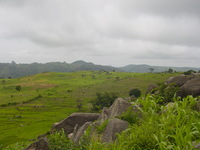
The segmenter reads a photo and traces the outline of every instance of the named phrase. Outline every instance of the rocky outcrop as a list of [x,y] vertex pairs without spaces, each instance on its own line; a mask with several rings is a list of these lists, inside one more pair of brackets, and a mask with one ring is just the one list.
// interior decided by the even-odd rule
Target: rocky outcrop
[[110,121],[108,123],[102,135],[102,142],[104,142],[109,143],[115,141],[117,137],[117,133],[120,133],[128,128],[129,123],[126,121],[121,120],[117,118],[115,118]]
[[116,117],[122,115],[122,113],[126,111],[131,105],[131,103],[121,98],[117,98],[119,99],[116,99],[110,108],[104,108],[98,119],[98,121],[102,122],[108,119]]
[[196,96],[200,95],[200,76],[194,78],[190,80],[188,80],[182,87],[181,85],[180,92],[180,96],[183,97],[188,96],[186,95],[191,95]]
[[158,86],[154,84],[150,84],[147,89],[145,95],[150,94],[154,94],[155,91],[153,90],[158,87]]
[[[182,76],[171,77],[167,80],[166,80],[165,84],[168,85],[165,87],[169,88],[175,86],[180,88],[180,89],[177,94],[178,96],[185,97],[188,95],[191,95],[195,97],[195,96],[199,96],[200,94],[200,76],[198,75],[187,76],[185,75],[180,75]],[[155,91],[153,90],[156,90],[156,87],[157,86],[149,85],[148,90],[147,88],[146,94],[148,93],[152,94],[156,94],[159,93],[159,89],[158,88],[157,91]],[[151,92],[153,91],[153,93]]]
[[55,123],[52,128],[51,132],[55,132],[53,131],[64,129],[65,134],[67,135],[73,132],[74,130],[74,126],[75,128],[76,124],[80,127],[86,123],[87,122],[91,122],[95,121],[99,117],[99,113],[74,113],[72,114],[68,117],[62,121],[58,123]]
[[70,139],[76,143],[77,145],[81,137],[89,126],[93,123],[91,122],[86,122],[83,126],[78,129],[77,127],[75,128],[71,138]]
[[[118,119],[124,112],[126,112],[129,107],[132,107],[132,111],[136,113],[134,114],[140,117],[141,115],[141,113],[139,109],[140,106],[136,105],[133,105],[129,102],[121,98],[117,98],[119,99],[116,99],[110,108],[104,108],[98,119],[94,122],[93,123],[89,122],[86,123],[81,127],[77,130],[75,127],[71,140],[72,139],[77,145],[81,137],[84,133],[88,126],[89,127],[90,126],[91,127],[90,134],[91,138],[97,139],[95,138],[100,137],[101,137],[102,142],[111,142],[115,140],[116,138],[116,134],[127,129],[129,123],[126,121],[125,121]],[[103,126],[101,125],[105,123],[105,121],[108,121],[108,123],[105,128],[103,132],[98,135],[99,134],[97,130],[98,127]]]
[[[122,114],[127,111],[128,108],[132,107],[132,111],[137,115],[141,116],[141,113],[139,108],[140,106],[135,103],[133,104],[121,98],[117,98],[114,102],[110,108],[104,108],[101,113],[102,114],[94,113],[74,113],[62,121],[53,125],[51,132],[52,135],[54,131],[64,129],[65,134],[74,142],[78,145],[81,138],[89,127],[90,127],[90,132],[89,134],[90,138],[99,139],[99,136],[102,142],[107,142],[105,143],[113,142],[117,137],[117,133],[120,133],[128,128],[129,123],[126,121],[119,119]],[[26,150],[49,150],[48,145],[47,139],[45,138],[40,138],[38,141],[30,145]],[[100,134],[97,130],[98,127],[102,127],[103,126],[103,132],[102,130]],[[103,125],[105,122],[107,123],[105,127],[105,129]]]
[[48,146],[48,143],[47,138],[41,138],[39,139],[35,142],[25,149],[26,150],[50,150]]
[[189,80],[193,78],[194,77],[182,75],[181,76],[171,77],[166,81],[166,84],[170,84],[173,83],[177,86],[181,87],[183,85]]

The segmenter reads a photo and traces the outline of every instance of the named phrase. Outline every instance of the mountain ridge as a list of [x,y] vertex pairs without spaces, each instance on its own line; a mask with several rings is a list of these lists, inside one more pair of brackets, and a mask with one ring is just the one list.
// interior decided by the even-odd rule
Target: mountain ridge
[[145,64],[138,64],[140,65],[130,64],[123,67],[117,67],[101,65],[98,65],[91,62],[86,62],[82,60],[78,60],[76,61],[71,63],[61,62],[53,62],[43,63],[45,64],[35,62],[30,64],[17,64],[13,61],[12,63],[0,63],[0,78],[16,78],[29,75],[45,72],[64,72],[85,71],[108,71],[129,72],[136,72],[140,73],[153,72],[164,72],[171,68],[173,70],[178,72],[182,72],[190,70],[199,71],[200,71],[200,68],[188,67],[177,67],[157,66],[153,66]]

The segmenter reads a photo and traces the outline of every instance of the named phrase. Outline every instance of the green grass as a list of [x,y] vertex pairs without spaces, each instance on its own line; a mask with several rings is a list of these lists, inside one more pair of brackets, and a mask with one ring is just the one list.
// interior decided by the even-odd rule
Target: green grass
[[[113,72],[85,71],[80,72],[64,73],[52,73],[48,72],[30,76],[15,79],[1,79],[0,83],[5,80],[5,84],[0,86],[0,144],[4,147],[17,142],[30,141],[28,140],[36,139],[38,135],[48,132],[51,128],[52,124],[65,118],[73,112],[78,111],[77,104],[77,100],[82,100],[83,106],[82,111],[86,112],[90,111],[90,106],[88,102],[95,98],[96,92],[118,92],[120,97],[127,97],[131,88],[137,88],[141,90],[143,97],[149,84],[155,84],[163,81],[172,76],[178,75],[180,73],[170,74],[132,73]],[[14,88],[20,84],[23,89],[19,92]]]
[[[191,150],[195,149],[193,143],[200,143],[200,112],[195,111],[195,107],[197,104],[197,98],[193,98],[192,96],[188,96],[182,99],[178,98],[174,98],[174,107],[167,108],[167,107],[159,103],[162,98],[157,96],[152,95],[147,97],[144,99],[142,98],[137,100],[136,103],[144,106],[140,109],[143,114],[139,121],[134,123],[130,125],[128,129],[119,134],[117,140],[112,143],[103,143],[97,138],[90,139],[90,126],[86,131],[81,140],[78,146],[68,140],[64,137],[64,133],[57,133],[54,135],[50,135],[50,145],[52,145],[51,149],[61,150],[67,147],[72,150],[129,150]],[[105,121],[99,128],[101,133],[108,121]]]

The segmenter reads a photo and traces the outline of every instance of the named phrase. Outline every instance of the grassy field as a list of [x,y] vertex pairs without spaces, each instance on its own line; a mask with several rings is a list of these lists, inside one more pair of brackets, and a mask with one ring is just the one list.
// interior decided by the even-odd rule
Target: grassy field
[[[52,124],[65,118],[73,112],[79,111],[77,107],[77,101],[79,100],[83,103],[83,107],[81,111],[86,112],[90,111],[90,107],[89,102],[96,97],[96,92],[118,92],[120,97],[128,97],[128,94],[131,88],[137,88],[141,90],[143,97],[149,84],[154,84],[162,82],[171,76],[177,76],[179,73],[170,74],[166,73],[155,74],[149,73],[124,73],[120,72],[88,71],[80,71],[82,72],[62,73],[52,73],[48,72],[30,76],[14,79],[0,79],[1,84],[0,89],[0,145],[6,146],[17,142],[26,141],[30,141],[37,138],[38,135],[43,134],[50,131]],[[21,91],[17,91],[15,88],[18,84],[22,87]]]

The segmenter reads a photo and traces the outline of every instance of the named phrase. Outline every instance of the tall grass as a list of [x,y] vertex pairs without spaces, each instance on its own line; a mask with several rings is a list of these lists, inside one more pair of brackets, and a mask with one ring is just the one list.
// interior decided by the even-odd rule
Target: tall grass
[[174,107],[168,107],[160,105],[159,101],[162,101],[162,97],[149,96],[144,99],[140,99],[136,102],[139,104],[142,104],[141,110],[143,115],[140,119],[140,124],[133,124],[126,130],[119,135],[117,140],[114,143],[105,145],[97,142],[91,142],[88,148],[99,145],[97,149],[120,150],[154,150],[152,149],[159,150],[190,150],[194,149],[193,142],[200,142],[200,117],[199,113],[193,109],[197,102],[197,98],[193,98],[192,95],[182,99],[178,98],[174,98]]

